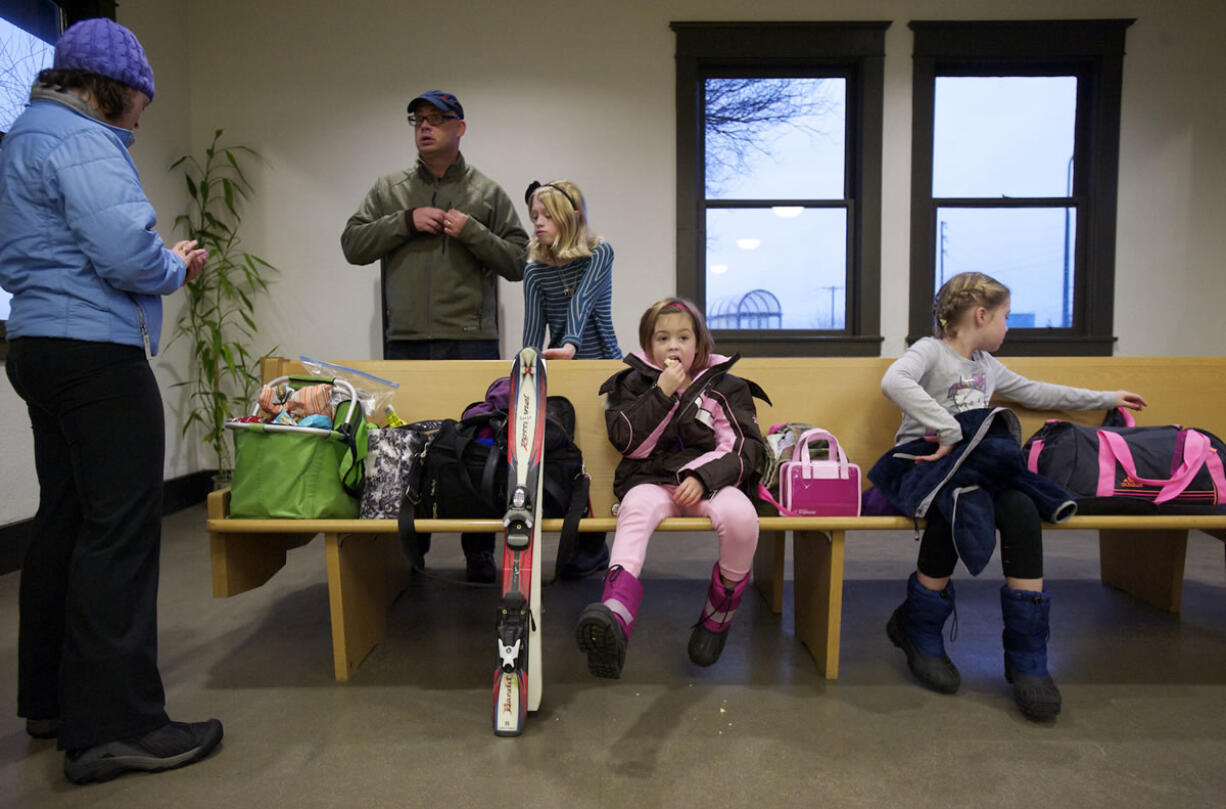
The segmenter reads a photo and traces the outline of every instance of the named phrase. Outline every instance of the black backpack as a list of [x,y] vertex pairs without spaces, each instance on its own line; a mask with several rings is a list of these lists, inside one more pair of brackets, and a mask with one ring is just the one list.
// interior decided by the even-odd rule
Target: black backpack
[[[409,489],[400,510],[399,527],[406,554],[417,569],[421,568],[421,555],[428,546],[428,535],[417,535],[412,522],[415,517],[458,518],[502,518],[507,509],[507,414],[499,409],[456,420],[443,420],[425,451],[419,485]],[[585,471],[581,451],[573,440],[575,417],[573,405],[564,396],[547,397],[544,446],[543,517],[565,519],[556,557],[559,565],[572,556],[580,518],[589,512],[590,481]]]

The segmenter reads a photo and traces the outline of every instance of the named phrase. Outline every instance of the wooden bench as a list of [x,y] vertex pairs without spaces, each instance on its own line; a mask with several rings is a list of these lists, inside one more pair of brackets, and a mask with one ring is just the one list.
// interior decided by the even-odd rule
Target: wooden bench
[[[208,508],[214,597],[229,597],[262,585],[284,565],[287,552],[323,533],[332,629],[335,678],[345,681],[385,634],[388,607],[410,580],[392,520],[257,520],[228,518],[228,490],[211,493]],[[762,431],[777,422],[800,421],[830,429],[864,471],[890,446],[900,418],[897,408],[880,393],[880,380],[890,358],[746,358],[733,370],[762,384],[774,404],[758,403]],[[844,556],[847,531],[913,529],[914,521],[901,517],[793,518],[762,516],[762,534],[754,564],[755,583],[776,613],[782,612],[786,535],[793,534],[794,629],[828,679],[838,675]],[[1024,376],[1095,389],[1127,388],[1145,395],[1151,406],[1139,416],[1139,424],[1187,423],[1226,436],[1226,358],[1009,358],[1008,365]],[[1055,528],[1098,530],[1102,580],[1170,613],[1179,611],[1188,530],[1200,529],[1226,541],[1226,516],[1076,517]],[[466,405],[481,398],[490,380],[509,373],[510,361],[337,361],[401,384],[393,404],[406,420],[457,416]],[[582,529],[613,532],[617,521],[611,516],[613,471],[620,457],[606,438],[598,386],[624,365],[618,361],[560,361],[549,363],[549,393],[567,396],[576,406],[576,437],[591,476],[594,517],[583,520]],[[499,520],[416,520],[422,532],[501,531]],[[1102,411],[1072,413],[1018,411],[1027,436],[1047,418],[1065,418],[1085,424],[1101,423]],[[302,370],[296,362],[271,358],[262,370],[265,380]],[[708,519],[667,519],[660,531],[707,531]],[[557,533],[561,520],[544,520],[543,531]],[[914,547],[900,544],[900,555],[913,556]]]

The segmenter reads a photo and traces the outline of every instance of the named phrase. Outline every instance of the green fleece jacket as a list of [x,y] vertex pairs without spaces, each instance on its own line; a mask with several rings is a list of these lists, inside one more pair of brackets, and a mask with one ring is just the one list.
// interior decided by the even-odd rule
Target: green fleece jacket
[[[513,281],[522,281],[528,238],[507,194],[500,186],[466,163],[461,154],[440,179],[433,176],[419,159],[415,168],[380,177],[346,225],[340,240],[347,261],[360,266],[382,259],[385,271],[388,340],[499,339],[497,275]],[[470,217],[457,237],[417,232],[411,226],[411,210],[418,207],[456,208]]]

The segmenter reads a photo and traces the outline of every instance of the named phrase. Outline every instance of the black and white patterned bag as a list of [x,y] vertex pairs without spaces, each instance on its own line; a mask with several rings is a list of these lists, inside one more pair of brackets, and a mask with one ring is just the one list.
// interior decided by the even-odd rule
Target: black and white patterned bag
[[424,454],[440,422],[436,421],[423,421],[396,428],[370,429],[368,437],[368,448],[365,464],[366,481],[360,505],[360,517],[364,519],[376,518],[393,519],[398,517],[403,498],[409,487],[419,485]]

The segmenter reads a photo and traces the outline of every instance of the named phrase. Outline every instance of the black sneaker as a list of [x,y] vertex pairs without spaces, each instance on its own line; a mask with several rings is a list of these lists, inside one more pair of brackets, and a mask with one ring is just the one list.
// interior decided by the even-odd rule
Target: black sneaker
[[60,721],[58,718],[36,719],[26,718],[26,731],[29,736],[39,739],[51,739],[57,737],[60,726]]
[[64,761],[64,771],[67,778],[77,784],[106,781],[127,772],[157,772],[189,765],[202,759],[217,746],[223,735],[222,724],[216,718],[195,723],[171,722],[140,737],[108,742],[88,748],[67,751]]
[[466,556],[466,578],[469,583],[492,584],[497,581],[497,569],[494,563],[493,553],[489,551],[479,551]]

